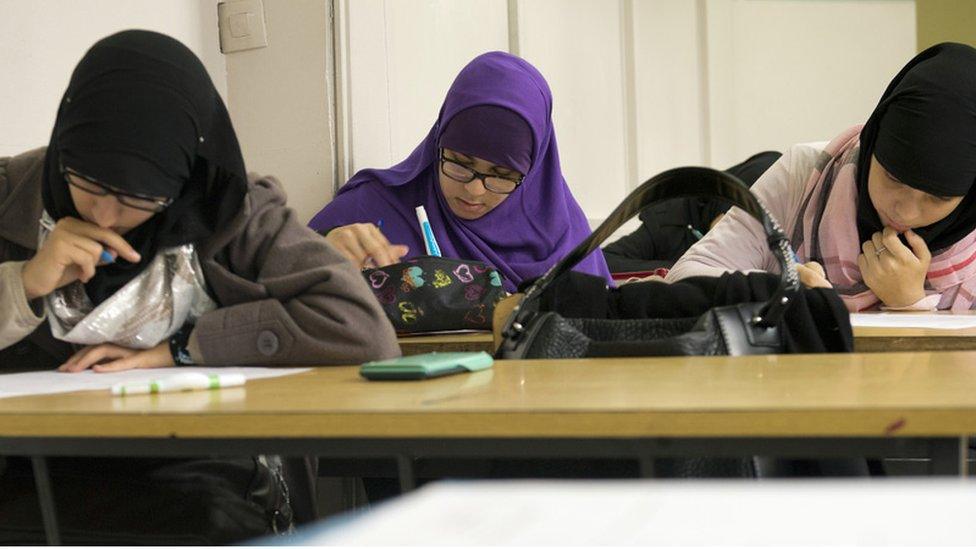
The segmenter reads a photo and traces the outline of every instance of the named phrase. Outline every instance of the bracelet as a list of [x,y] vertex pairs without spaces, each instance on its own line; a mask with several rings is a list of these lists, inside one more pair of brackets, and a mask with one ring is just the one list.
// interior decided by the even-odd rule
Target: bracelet
[[187,366],[196,364],[188,351],[187,346],[194,327],[193,323],[187,323],[169,338],[169,348],[175,365],[180,366]]

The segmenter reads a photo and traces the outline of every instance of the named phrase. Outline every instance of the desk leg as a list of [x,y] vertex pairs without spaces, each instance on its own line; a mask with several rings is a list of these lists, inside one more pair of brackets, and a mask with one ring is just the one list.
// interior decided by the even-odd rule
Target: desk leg
[[412,457],[405,455],[398,455],[397,458],[398,474],[401,493],[405,493],[415,489],[416,485],[414,462]]
[[966,476],[967,437],[961,437],[957,438],[935,439],[930,442],[930,459],[929,471],[931,475],[942,476]]
[[48,545],[61,545],[58,529],[55,504],[46,459],[40,456],[31,457],[37,492],[42,514],[42,518],[46,537]]

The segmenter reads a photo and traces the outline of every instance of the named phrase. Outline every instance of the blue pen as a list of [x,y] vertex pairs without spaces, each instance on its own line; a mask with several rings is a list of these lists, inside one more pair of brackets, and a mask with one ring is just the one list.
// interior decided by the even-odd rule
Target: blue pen
[[[109,252],[103,248],[100,254],[100,262],[106,264],[111,264],[115,262],[116,258]],[[53,231],[55,227],[54,227],[53,223],[46,218],[42,217],[40,220],[40,224],[49,232]]]
[[426,250],[428,255],[439,257],[442,255],[435,238],[424,206],[418,206],[416,209],[416,213],[424,238]]
[[686,226],[688,229],[696,239],[696,240],[700,240],[704,237],[703,233],[694,227],[694,226],[690,224]]
[[381,219],[379,219],[376,224],[377,228],[381,230],[382,230],[383,224],[383,220]]

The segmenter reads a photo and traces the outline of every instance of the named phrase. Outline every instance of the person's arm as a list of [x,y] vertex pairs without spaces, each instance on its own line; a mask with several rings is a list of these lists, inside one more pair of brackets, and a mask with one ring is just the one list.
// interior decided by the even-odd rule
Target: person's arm
[[[667,281],[675,281],[696,276],[717,276],[730,271],[760,271],[779,272],[778,265],[767,243],[765,233],[760,222],[739,208],[733,207],[721,220],[680,258],[668,273]],[[788,236],[791,232],[802,192],[805,177],[813,167],[812,163],[797,157],[800,146],[791,147],[757,182],[751,189],[773,217],[779,222]],[[813,156],[808,152],[806,156]]]
[[0,314],[0,350],[18,342],[30,334],[45,321],[43,308],[36,303],[29,302],[26,296],[21,273],[24,263],[20,261],[9,261],[0,264]]
[[362,211],[362,202],[367,199],[369,192],[367,187],[364,185],[355,189],[336,195],[315,214],[307,225],[321,236],[326,236],[333,230],[340,227],[357,223],[363,223],[368,221]]
[[[36,239],[36,227],[29,227],[25,221],[39,206],[40,196],[32,197],[28,191],[33,178],[39,178],[43,157],[43,149],[36,149],[14,157],[0,157],[0,215],[4,216],[0,221],[1,230],[0,237],[0,349],[4,349],[18,342],[30,334],[45,321],[44,310],[40,300],[29,300],[26,294],[22,272],[25,261],[33,252],[25,247],[32,236]],[[31,197],[38,203],[30,204]]]
[[940,304],[942,300],[942,294],[936,293],[931,293],[913,303],[908,305],[894,307],[892,306],[882,305],[881,310],[890,311],[899,311],[922,312],[938,310]]
[[[223,306],[202,316],[193,329],[187,347],[193,360],[202,364],[354,364],[369,360],[399,356],[400,352],[392,326],[357,268],[322,238],[297,220],[294,211],[284,206],[283,194],[272,179],[267,178],[252,184],[246,207],[253,209],[246,225],[224,249],[231,272],[207,279]],[[243,295],[239,291],[242,286],[248,289]],[[235,280],[221,280],[224,275]]]
[[391,243],[376,224],[377,220],[367,220],[361,211],[361,204],[365,201],[371,199],[368,188],[360,188],[337,196],[313,217],[308,226],[324,237],[334,248],[360,268],[387,266],[399,262],[409,251],[409,246]]

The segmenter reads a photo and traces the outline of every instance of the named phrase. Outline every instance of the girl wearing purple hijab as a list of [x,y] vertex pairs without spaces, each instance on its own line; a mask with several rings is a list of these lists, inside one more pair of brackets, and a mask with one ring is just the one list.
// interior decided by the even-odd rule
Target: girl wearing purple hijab
[[[506,289],[512,291],[524,280],[539,276],[591,233],[587,221],[562,176],[552,119],[552,94],[543,76],[524,59],[502,52],[489,52],[474,59],[460,72],[447,94],[436,123],[418,147],[404,161],[388,169],[364,169],[355,174],[309,224],[361,268],[373,264],[382,266],[424,253],[425,246],[415,212],[416,206],[424,206],[444,257],[479,260],[494,266],[505,278]],[[608,268],[599,249],[579,264],[575,270],[610,279]]]

